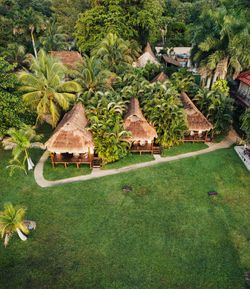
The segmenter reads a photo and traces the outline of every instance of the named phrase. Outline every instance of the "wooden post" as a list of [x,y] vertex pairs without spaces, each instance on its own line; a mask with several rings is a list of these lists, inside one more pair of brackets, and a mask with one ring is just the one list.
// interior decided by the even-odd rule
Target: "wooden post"
[[207,139],[208,131],[206,131],[205,138],[205,142],[207,142]]

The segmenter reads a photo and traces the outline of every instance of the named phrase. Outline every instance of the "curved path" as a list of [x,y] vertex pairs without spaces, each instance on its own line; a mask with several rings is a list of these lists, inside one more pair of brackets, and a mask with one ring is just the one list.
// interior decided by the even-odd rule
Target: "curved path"
[[34,176],[37,183],[40,187],[50,187],[63,184],[94,179],[106,176],[113,175],[134,170],[151,166],[158,164],[191,157],[200,155],[215,151],[219,149],[225,148],[229,147],[236,142],[238,137],[235,132],[231,130],[226,138],[222,142],[215,144],[214,143],[210,144],[208,148],[201,150],[197,151],[169,157],[162,157],[159,155],[154,155],[155,160],[150,161],[148,162],[140,163],[124,167],[117,169],[104,170],[98,169],[93,169],[91,174],[53,181],[49,181],[44,178],[43,174],[43,170],[44,164],[47,159],[49,155],[48,151],[45,151],[35,168],[34,172]]

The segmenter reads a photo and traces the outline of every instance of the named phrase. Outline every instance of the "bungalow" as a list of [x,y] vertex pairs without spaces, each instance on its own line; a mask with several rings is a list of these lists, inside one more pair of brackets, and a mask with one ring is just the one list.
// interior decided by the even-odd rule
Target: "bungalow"
[[81,103],[77,103],[70,111],[66,113],[61,121],[58,125],[53,134],[50,138],[45,144],[45,146],[51,154],[51,160],[53,167],[57,164],[64,164],[65,168],[70,163],[74,163],[78,168],[82,164],[88,164],[92,167],[92,163],[94,154],[94,147],[93,138],[91,132],[87,128],[88,121],[87,120],[84,107]]
[[198,109],[185,92],[181,93],[180,98],[183,104],[184,109],[187,117],[187,122],[188,130],[183,141],[186,142],[207,142],[208,140],[208,132],[213,129],[213,126],[207,119]]
[[160,64],[155,55],[149,43],[147,43],[146,47],[144,49],[144,53],[138,58],[136,62],[133,63],[133,66],[136,67],[141,68],[145,67],[148,63],[159,65],[161,65]]
[[78,65],[82,63],[83,61],[83,59],[80,53],[76,51],[50,51],[50,55],[60,60],[64,65],[70,69],[76,69]]
[[247,108],[249,108],[250,106],[250,70],[247,70],[247,71],[240,73],[238,77],[237,78],[240,82],[238,90],[236,96],[237,100],[241,103],[240,104]]
[[158,81],[162,83],[163,83],[168,79],[169,79],[167,75],[163,72],[159,73],[151,82],[153,83]]
[[154,127],[148,123],[143,115],[137,98],[132,98],[129,105],[127,114],[125,115],[123,125],[125,130],[130,131],[131,135],[125,139],[131,144],[130,152],[137,152],[141,153],[146,152],[154,153],[156,148],[154,146],[154,139],[157,138],[157,133]]

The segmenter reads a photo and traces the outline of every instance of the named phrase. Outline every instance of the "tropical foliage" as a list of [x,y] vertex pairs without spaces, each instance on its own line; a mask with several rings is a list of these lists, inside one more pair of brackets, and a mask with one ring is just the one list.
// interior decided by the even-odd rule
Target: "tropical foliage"
[[126,105],[122,101],[118,102],[110,102],[104,95],[99,101],[96,107],[90,108],[89,112],[89,116],[91,124],[91,130],[93,133],[95,145],[95,149],[104,164],[118,160],[126,155],[129,144],[124,139],[128,136],[128,132],[124,131],[122,123],[122,115],[125,109],[126,109]]
[[23,170],[27,175],[27,168],[28,170],[33,169],[34,165],[30,157],[30,155],[29,151],[33,144],[32,141],[36,141],[40,140],[41,136],[42,135],[37,135],[35,130],[30,126],[24,124],[18,129],[12,128],[7,131],[9,132],[7,132],[10,137],[7,143],[6,144],[11,146],[13,147],[12,152],[12,157],[13,157],[10,161],[10,165],[7,167],[10,168],[10,175],[12,175],[16,169],[20,169]]
[[241,118],[242,123],[241,128],[244,132],[246,136],[246,140],[249,144],[250,142],[250,109],[247,109],[244,113]]
[[61,110],[68,110],[71,104],[76,97],[76,95],[81,89],[80,85],[75,81],[65,81],[67,70],[63,65],[63,64],[56,59],[48,55],[41,49],[38,54],[38,58],[32,57],[31,60],[30,71],[25,70],[19,73],[19,79],[22,85],[19,90],[23,92],[23,99],[26,104],[31,107],[32,110],[36,111],[37,115],[37,120],[41,121],[45,120],[51,123],[52,127],[55,127],[60,118]]
[[89,57],[86,54],[84,57],[83,64],[78,67],[75,75],[76,79],[75,80],[81,85],[83,92],[84,99],[89,100],[90,97],[96,92],[100,90],[101,91],[111,88],[112,83],[112,79],[114,76],[111,72],[103,67],[103,64],[101,60],[95,56]]
[[24,223],[24,219],[26,212],[26,208],[22,207],[15,207],[10,203],[5,203],[4,206],[4,210],[0,212],[0,228],[1,236],[4,240],[4,246],[6,247],[8,244],[11,237],[14,233],[17,233],[21,240],[25,241],[28,238],[24,235],[30,234],[28,229]]
[[215,86],[215,90],[211,90],[204,88],[199,89],[194,99],[197,105],[203,113],[214,125],[214,130],[216,134],[219,134],[227,131],[232,123],[233,107],[233,101],[231,97],[226,94],[222,92],[222,90]]
[[180,143],[182,140],[185,132],[187,128],[186,123],[185,115],[179,98],[178,93],[174,87],[163,85],[157,83],[152,86],[152,97],[148,97],[144,102],[144,110],[146,118],[155,126],[158,135],[157,142],[161,144],[163,147],[167,148]]
[[188,92],[194,85],[194,77],[191,73],[186,70],[188,69],[182,68],[184,69],[180,69],[179,71],[172,74],[171,79],[178,92]]
[[222,78],[229,74],[235,78],[241,70],[249,68],[250,64],[250,31],[248,19],[246,14],[248,9],[233,9],[226,3],[214,9],[204,10],[197,24],[194,28],[194,39],[195,45],[193,49],[193,60],[200,65],[205,67],[214,74],[219,62],[223,60],[223,67],[220,67],[218,74],[220,74]]
[[105,68],[112,72],[117,73],[122,70],[128,66],[128,64],[132,64],[134,58],[138,55],[136,50],[132,50],[130,42],[118,37],[117,34],[109,33],[92,52],[92,54],[96,57],[101,59]]
[[8,129],[12,127],[16,127],[16,128],[20,127],[22,122],[30,123],[35,120],[33,116],[24,105],[22,101],[20,93],[17,92],[18,85],[18,81],[13,71],[15,69],[15,65],[10,65],[4,58],[0,57],[0,137],[6,134]]
[[163,9],[162,1],[158,0],[130,1],[119,0],[115,1],[111,0],[106,0],[104,1],[91,1],[92,8],[84,11],[79,17],[76,26],[75,38],[76,38],[79,49],[83,52],[90,52],[109,32],[114,33],[126,40],[134,39],[143,45],[149,40],[154,42],[159,37],[160,33],[159,27],[162,19]]

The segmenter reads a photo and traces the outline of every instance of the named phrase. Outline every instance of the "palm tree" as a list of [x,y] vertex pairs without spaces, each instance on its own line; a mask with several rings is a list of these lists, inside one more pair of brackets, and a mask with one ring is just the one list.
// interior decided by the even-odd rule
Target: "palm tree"
[[216,134],[220,134],[224,132],[228,131],[229,128],[232,122],[233,104],[233,100],[229,97],[218,91],[214,91],[214,92],[211,97],[211,103],[208,109],[209,113],[208,112],[208,117],[214,125],[215,126],[214,130]]
[[250,142],[250,109],[247,109],[244,113],[241,118],[242,123],[241,128],[245,133],[246,137],[246,140],[249,144]]
[[26,208],[20,207],[21,208],[15,207],[10,203],[5,203],[4,206],[4,211],[0,212],[0,228],[1,236],[4,240],[4,246],[6,247],[12,235],[16,232],[21,240],[25,241],[27,239],[26,235],[30,232],[29,231],[24,222],[25,212],[26,214]]
[[177,72],[173,73],[171,77],[171,80],[173,84],[179,92],[188,92],[190,88],[194,85],[194,76],[184,68],[182,68]]
[[205,116],[208,116],[209,111],[209,107],[211,103],[212,97],[212,96],[214,93],[214,91],[207,88],[200,88],[194,98],[194,100],[197,105],[202,112]]
[[98,47],[92,51],[92,55],[94,55],[98,58],[102,59],[102,60],[104,64],[107,68],[108,69],[113,72],[117,72],[121,66],[127,66],[128,64],[132,64],[133,60],[133,58],[136,54],[136,50],[134,46],[130,47],[130,42],[118,37],[117,35],[112,33],[108,33],[106,37],[103,39]]
[[199,65],[206,68],[209,72],[213,74],[213,83],[218,78],[223,79],[228,75],[232,76],[235,78],[241,70],[250,66],[250,56],[249,49],[250,45],[249,24],[244,10],[242,12],[227,9],[224,5],[220,7],[212,10],[204,11],[200,18],[199,24],[195,26],[194,37],[194,42],[195,44],[192,53],[192,59]]
[[155,83],[153,89],[152,96],[147,98],[144,102],[144,106],[143,109],[147,118],[156,128],[157,134],[158,136],[157,141],[164,147],[170,147],[182,141],[185,132],[187,128],[186,125],[186,120],[183,108],[182,108],[180,100],[178,96],[178,92],[172,87],[166,87],[166,85],[162,85]]
[[27,175],[27,171],[26,167],[28,167],[28,170],[33,169],[34,165],[30,157],[29,150],[33,146],[33,142],[31,141],[36,141],[40,139],[42,135],[37,135],[34,129],[30,126],[23,124],[20,129],[13,128],[9,129],[7,133],[10,137],[8,141],[9,142],[5,142],[5,145],[10,145],[13,147],[12,152],[13,159],[10,161],[10,165],[8,166],[11,170],[11,175],[12,175],[15,169],[22,169]]
[[69,109],[71,102],[75,100],[76,95],[81,89],[80,85],[75,81],[65,81],[65,75],[67,71],[63,64],[56,59],[48,55],[41,49],[38,54],[38,58],[32,57],[30,68],[31,72],[24,70],[19,75],[19,79],[22,85],[19,89],[24,93],[23,98],[24,102],[34,110],[37,112],[37,120],[45,120],[51,123],[54,128],[59,121],[61,109],[65,111]]
[[89,96],[93,95],[97,90],[102,91],[106,89],[110,89],[112,85],[112,79],[115,75],[109,71],[104,69],[101,60],[93,56],[89,58],[86,54],[82,65],[78,67],[76,74],[76,81],[79,82],[82,87],[83,91],[88,93]]
[[18,12],[18,13],[13,21],[14,21],[14,27],[13,31],[14,35],[23,34],[29,34],[31,39],[33,49],[35,57],[37,57],[37,49],[35,41],[35,33],[39,33],[40,31],[45,29],[45,20],[43,15],[35,11],[30,7],[31,8]]
[[39,40],[44,50],[48,52],[50,51],[59,50],[66,50],[69,48],[69,44],[67,40],[68,39],[68,35],[62,32],[62,26],[58,26],[55,17],[52,17],[48,23],[46,25],[46,29],[43,36],[40,37]]
[[91,124],[91,131],[93,132],[95,145],[95,149],[104,164],[118,160],[126,155],[129,143],[125,141],[125,137],[129,135],[129,133],[123,129],[122,120],[122,115],[125,109],[125,104],[121,101],[118,103],[114,102],[110,102],[109,103],[107,99],[101,98],[96,107],[92,107],[89,111],[89,116]]
[[11,43],[6,47],[8,48],[3,51],[3,54],[10,63],[15,63],[17,64],[17,68],[20,69],[25,64],[26,60],[26,56],[27,56],[26,52],[26,48],[22,45],[20,45],[16,43]]

